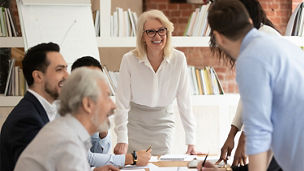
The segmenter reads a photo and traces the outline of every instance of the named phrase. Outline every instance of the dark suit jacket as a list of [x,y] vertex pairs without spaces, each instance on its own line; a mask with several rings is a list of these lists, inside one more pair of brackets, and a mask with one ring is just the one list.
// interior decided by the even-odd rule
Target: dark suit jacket
[[3,171],[13,171],[13,170],[20,155],[25,148],[29,144],[44,125],[49,122],[47,114],[45,110],[41,104],[35,96],[29,92],[27,92],[24,97],[17,105],[8,116],[2,127],[1,131],[0,144],[0,170]]

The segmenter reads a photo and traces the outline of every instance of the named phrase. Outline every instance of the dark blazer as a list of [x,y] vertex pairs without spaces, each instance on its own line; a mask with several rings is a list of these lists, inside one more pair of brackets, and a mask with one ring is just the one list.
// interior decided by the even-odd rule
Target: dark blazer
[[17,105],[8,116],[2,127],[1,131],[0,140],[0,171],[13,171],[17,161],[21,153],[32,140],[44,125],[49,122],[48,116],[45,110],[41,104],[35,96],[29,92],[27,92],[24,97]]

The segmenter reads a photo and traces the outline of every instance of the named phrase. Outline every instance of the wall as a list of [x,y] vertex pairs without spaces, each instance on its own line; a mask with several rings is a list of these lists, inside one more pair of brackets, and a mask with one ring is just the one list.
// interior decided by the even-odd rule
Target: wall
[[[210,65],[214,67],[223,85],[224,91],[227,93],[237,93],[238,91],[237,86],[235,80],[235,72],[222,62],[219,62],[217,58],[211,55],[208,48],[177,48],[185,52],[187,59],[189,65],[193,65],[199,67]],[[169,0],[144,0],[143,3],[144,10],[153,9],[159,9],[163,11],[175,25],[174,35],[182,35],[184,31],[189,17],[194,9],[200,6],[200,5],[189,4],[185,3],[170,3]],[[268,16],[270,19],[280,31],[280,32],[284,34],[287,23],[292,11],[303,0],[259,0]],[[124,48],[114,49],[119,52],[113,55],[113,48],[103,48],[105,49],[100,49],[101,59],[102,62],[111,66],[110,70],[118,70],[119,66],[116,65],[114,66],[109,65],[115,61],[115,63],[119,63],[121,59],[122,54],[131,49],[129,48]],[[15,0],[11,0],[11,8],[12,10],[18,25],[19,25]],[[113,3],[113,7],[115,6]]]

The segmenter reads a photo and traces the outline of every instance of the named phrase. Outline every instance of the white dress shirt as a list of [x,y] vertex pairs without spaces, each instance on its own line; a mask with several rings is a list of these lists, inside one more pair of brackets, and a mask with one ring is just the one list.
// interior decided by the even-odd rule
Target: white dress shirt
[[43,97],[34,91],[29,88],[27,91],[28,91],[36,97],[41,104],[45,110],[49,119],[49,121],[53,121],[55,118],[57,114],[57,107],[55,103],[50,103]]
[[90,136],[87,131],[79,121],[74,117],[68,114],[65,116],[57,119],[51,122],[44,126],[30,144],[26,148],[22,153],[19,158],[15,167],[15,171],[23,171],[25,170],[34,171],[86,171],[90,170],[89,164],[87,158],[87,153],[91,145]]
[[91,136],[92,147],[90,149],[88,153],[88,158],[89,164],[93,167],[98,167],[106,165],[113,165],[119,167],[123,167],[125,164],[125,154],[121,155],[109,154],[111,149],[112,144],[110,132],[109,130],[107,136],[102,139],[100,139],[98,131],[97,133],[96,133]]
[[192,112],[191,99],[191,92],[187,70],[186,58],[183,52],[173,49],[172,54],[170,57],[164,59],[156,72],[153,69],[146,56],[142,59],[137,59],[132,50],[124,55],[121,64],[116,99],[117,111],[116,109],[115,121],[117,137],[117,143],[128,143],[128,134],[127,129],[128,117],[128,113],[130,109],[130,102],[151,107],[164,107],[172,104],[172,103],[176,97],[180,115],[186,134],[186,144],[195,144],[195,120]]

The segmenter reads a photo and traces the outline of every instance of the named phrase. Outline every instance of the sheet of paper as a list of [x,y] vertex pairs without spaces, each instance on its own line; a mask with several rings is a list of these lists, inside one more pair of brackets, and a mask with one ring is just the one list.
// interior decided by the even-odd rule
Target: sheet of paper
[[159,160],[162,161],[190,161],[195,159],[200,160],[204,160],[204,158],[205,156],[200,157],[200,156],[195,155],[181,154],[169,154],[161,156],[160,156]]
[[158,162],[159,160],[158,161],[158,156],[151,156],[150,160],[148,161],[151,162]]
[[161,160],[170,161],[184,161],[186,157],[186,155],[174,154],[166,154],[168,155],[164,155],[160,156],[159,160],[160,160],[163,161]]
[[150,169],[154,168],[158,168],[159,167],[151,163],[148,163],[148,165],[144,166],[129,165],[127,165],[122,169],[120,170],[132,170],[149,168]]
[[156,168],[150,169],[150,171],[190,171],[188,170],[192,171],[193,170],[194,171],[195,169],[189,169],[186,167],[160,167]]

